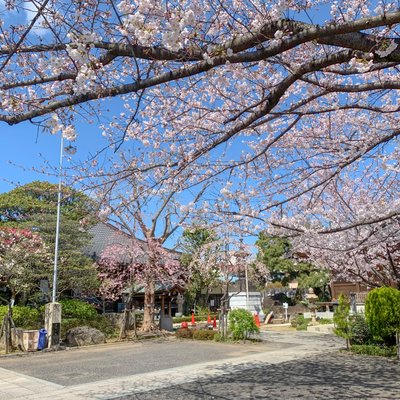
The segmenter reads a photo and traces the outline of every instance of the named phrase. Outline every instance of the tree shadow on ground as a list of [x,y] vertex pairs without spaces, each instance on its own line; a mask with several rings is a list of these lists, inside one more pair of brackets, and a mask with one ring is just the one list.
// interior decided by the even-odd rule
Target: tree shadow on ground
[[391,360],[378,357],[370,357],[347,354],[333,353],[277,364],[268,364],[238,371],[233,370],[229,374],[168,387],[156,390],[119,397],[118,400],[157,400],[162,399],[189,400],[208,399],[221,400],[244,399],[378,399],[400,399],[400,364]]

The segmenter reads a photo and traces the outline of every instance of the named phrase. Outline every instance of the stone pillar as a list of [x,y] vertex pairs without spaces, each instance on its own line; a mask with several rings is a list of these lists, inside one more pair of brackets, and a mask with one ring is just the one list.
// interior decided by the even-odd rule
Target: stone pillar
[[351,313],[355,314],[357,313],[356,298],[356,293],[352,292],[351,292],[349,296],[350,298],[350,309]]
[[45,328],[47,332],[48,344],[48,348],[55,347],[60,344],[61,324],[61,304],[55,302],[53,303],[47,303],[45,306]]
[[180,317],[183,313],[183,307],[184,299],[182,294],[178,293],[176,301],[177,301],[177,313]]

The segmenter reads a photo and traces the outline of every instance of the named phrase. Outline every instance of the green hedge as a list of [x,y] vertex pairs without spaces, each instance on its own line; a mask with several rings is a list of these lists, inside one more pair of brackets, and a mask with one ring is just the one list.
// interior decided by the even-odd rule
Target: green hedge
[[301,315],[297,315],[294,319],[291,320],[291,326],[296,328],[296,330],[307,330],[308,325],[311,320],[310,318],[305,318],[304,315],[300,314]]
[[[109,319],[102,315],[98,314],[92,305],[78,300],[61,300],[62,308],[61,337],[65,338],[66,333],[69,329],[81,326],[87,326],[98,329],[108,336],[114,334],[114,330]],[[36,330],[44,327],[44,313],[45,307],[43,306],[38,309],[26,306],[14,306],[12,310],[14,324],[15,322],[16,327],[28,330]],[[8,311],[8,306],[0,306],[0,326],[4,317]]]
[[204,329],[200,329],[196,330],[185,328],[179,328],[175,333],[176,337],[182,339],[206,340],[213,340],[215,335],[217,334],[217,332],[212,330]]
[[181,328],[176,331],[175,334],[177,338],[186,339],[192,339],[193,337],[193,333],[194,331],[190,329],[186,328]]
[[[44,318],[42,313],[38,310],[34,308],[25,306],[14,306],[12,310],[13,320],[16,327],[21,328],[28,330],[32,330],[39,329],[43,327]],[[3,319],[8,312],[8,306],[0,306],[0,326]]]
[[91,319],[67,318],[63,318],[61,324],[61,338],[65,338],[66,334],[69,329],[75,328],[79,326],[86,326],[97,329],[104,333],[105,335],[110,336],[114,334],[116,330],[112,326],[110,321],[105,317],[101,315],[97,315],[96,319]]
[[93,305],[87,303],[76,299],[70,299],[66,300],[59,300],[62,305],[62,314],[63,318],[75,318],[83,320],[96,320],[99,315]]
[[213,340],[215,335],[217,334],[217,332],[212,330],[208,330],[204,329],[205,330],[194,330],[193,333],[193,339],[198,340]]
[[376,356],[391,357],[396,357],[396,346],[391,346],[385,347],[387,346],[369,345],[352,345],[350,351],[357,354]]
[[64,338],[68,330],[80,326],[88,326],[99,330],[108,336],[114,334],[114,329],[110,321],[104,315],[99,315],[93,305],[87,303],[76,299],[65,299],[59,301],[62,305],[61,337]]

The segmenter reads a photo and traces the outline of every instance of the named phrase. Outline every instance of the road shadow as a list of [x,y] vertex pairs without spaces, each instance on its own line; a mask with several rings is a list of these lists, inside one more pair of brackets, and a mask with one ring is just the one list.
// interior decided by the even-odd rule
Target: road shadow
[[369,357],[338,353],[331,353],[272,365],[264,364],[255,367],[208,379],[203,379],[185,384],[171,386],[156,390],[119,397],[118,400],[158,400],[162,399],[189,400],[208,399],[221,400],[244,399],[360,399],[400,399],[400,364],[391,360],[378,357]]

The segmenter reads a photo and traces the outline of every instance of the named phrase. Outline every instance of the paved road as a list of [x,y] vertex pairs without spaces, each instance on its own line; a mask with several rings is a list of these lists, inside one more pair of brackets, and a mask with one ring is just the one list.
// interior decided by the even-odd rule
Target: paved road
[[334,399],[400,399],[400,364],[382,359],[338,354],[338,350],[344,343],[331,335],[312,334],[305,332],[264,332],[265,343],[240,345],[185,341],[155,341],[98,346],[89,348],[0,359],[0,400],[21,399],[43,400],[96,399],[143,400],[175,399],[179,400],[210,399]]
[[323,399],[327,400],[358,399],[400,399],[400,365],[382,358],[366,357],[333,353],[272,365],[268,364],[209,379],[203,379],[193,382],[135,394],[118,397],[118,400],[193,400],[276,399],[286,400],[295,399]]
[[257,354],[296,345],[290,343],[272,344],[267,342],[259,344],[236,345],[232,344],[220,344],[212,342],[163,340],[150,340],[139,343],[135,342],[121,343],[99,346],[71,349],[63,351],[31,354],[21,357],[0,358],[0,367],[65,386],[69,386],[118,377],[128,376],[207,362],[216,362],[220,360]]

